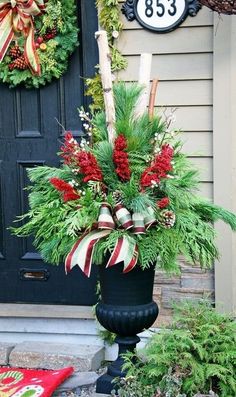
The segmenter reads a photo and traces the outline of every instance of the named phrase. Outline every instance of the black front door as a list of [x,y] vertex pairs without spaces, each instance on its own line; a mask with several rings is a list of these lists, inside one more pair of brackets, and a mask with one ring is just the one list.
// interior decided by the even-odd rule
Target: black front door
[[82,128],[77,109],[82,105],[86,108],[87,104],[84,95],[84,85],[82,77],[94,75],[94,66],[97,62],[97,51],[94,33],[97,28],[97,17],[95,5],[95,0],[80,0],[78,4],[78,21],[80,29],[80,46],[71,58],[69,69],[60,81],[56,81],[44,88],[38,90],[16,89],[9,89],[7,85],[0,84],[0,302],[12,302],[70,304],[91,305],[95,303],[96,269],[89,280],[84,276],[77,266],[69,275],[65,276],[63,265],[56,267],[44,263],[32,245],[32,239],[23,239],[12,236],[7,229],[12,223],[16,216],[25,212],[28,208],[26,192],[22,189],[28,184],[26,169],[32,167],[44,164],[54,166],[59,166],[59,160],[56,154],[59,150],[62,132],[57,120],[77,137],[81,136]]

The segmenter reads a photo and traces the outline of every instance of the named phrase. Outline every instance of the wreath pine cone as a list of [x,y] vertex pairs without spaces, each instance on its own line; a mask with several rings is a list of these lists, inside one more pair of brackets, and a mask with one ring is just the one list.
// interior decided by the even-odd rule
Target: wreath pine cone
[[12,70],[14,69],[25,70],[29,67],[28,66],[25,59],[24,55],[22,55],[16,59],[11,63],[9,65],[9,69]]
[[222,13],[231,15],[232,14],[236,14],[236,0],[200,0],[200,2],[201,4],[210,8],[214,11],[219,12],[217,13]]
[[9,52],[9,56],[13,59],[15,59],[19,58],[22,54],[22,53],[19,46],[17,45],[15,45],[15,46],[11,48]]

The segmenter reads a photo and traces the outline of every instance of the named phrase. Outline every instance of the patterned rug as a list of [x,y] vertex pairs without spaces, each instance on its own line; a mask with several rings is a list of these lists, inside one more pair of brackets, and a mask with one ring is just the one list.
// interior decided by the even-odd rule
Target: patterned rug
[[31,369],[9,368],[5,367],[0,369],[0,397],[50,397],[59,385],[68,377],[73,373],[73,367],[57,370],[37,370]]

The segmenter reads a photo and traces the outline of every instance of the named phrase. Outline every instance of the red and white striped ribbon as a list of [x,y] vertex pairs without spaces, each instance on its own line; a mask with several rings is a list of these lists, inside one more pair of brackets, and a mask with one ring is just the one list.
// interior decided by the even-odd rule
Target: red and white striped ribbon
[[105,237],[111,233],[111,230],[95,230],[83,235],[75,244],[70,252],[66,258],[65,265],[65,270],[67,274],[74,266],[78,265],[87,277],[89,277],[91,272],[92,260],[95,245],[100,239]]
[[[65,264],[66,273],[70,271],[74,266],[78,265],[85,274],[85,275],[89,277],[91,272],[92,260],[95,244],[101,239],[108,236],[116,227],[109,204],[103,203],[101,206],[96,229],[86,233],[76,242],[66,259]],[[145,213],[134,213],[132,218],[128,210],[121,204],[115,205],[115,214],[121,226],[126,230],[133,228],[133,234],[145,234],[145,230],[151,226],[156,220],[154,211],[150,206]],[[124,235],[117,240],[115,247],[107,264],[108,268],[120,262],[124,262],[124,273],[131,271],[137,263],[138,257],[138,247],[134,239]]]
[[130,212],[120,203],[116,205],[114,209],[118,222],[120,223],[123,228],[127,230],[133,227],[133,223],[132,218]]
[[141,213],[134,212],[132,216],[133,224],[134,224],[133,233],[137,235],[140,234],[145,234],[146,230],[144,220],[144,215]]
[[155,212],[152,207],[149,206],[146,210],[144,214],[144,221],[146,229],[149,229],[155,222],[156,224],[156,219]]
[[126,236],[123,236],[117,240],[117,242],[112,254],[106,266],[108,268],[117,264],[117,263],[124,262],[124,268],[123,273],[127,273],[133,269],[136,266],[138,258],[138,249],[137,244]]
[[113,219],[111,211],[111,207],[107,203],[103,203],[101,207],[99,216],[98,221],[98,228],[101,229],[115,229],[115,223]]

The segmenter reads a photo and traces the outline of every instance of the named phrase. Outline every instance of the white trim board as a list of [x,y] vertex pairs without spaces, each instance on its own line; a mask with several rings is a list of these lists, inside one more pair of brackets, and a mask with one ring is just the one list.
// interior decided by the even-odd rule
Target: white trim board
[[89,306],[80,306],[58,305],[51,305],[29,304],[18,304],[0,303],[0,318],[8,317],[39,318],[59,318],[82,319],[94,319],[93,308]]

